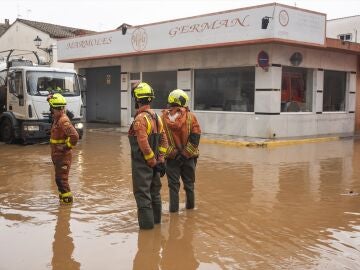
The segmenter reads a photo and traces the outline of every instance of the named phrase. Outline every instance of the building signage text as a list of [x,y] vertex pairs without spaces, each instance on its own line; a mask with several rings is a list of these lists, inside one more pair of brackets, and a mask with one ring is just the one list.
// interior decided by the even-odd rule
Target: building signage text
[[195,32],[202,32],[206,30],[213,30],[221,28],[226,28],[238,26],[241,27],[246,27],[250,25],[246,22],[246,20],[249,16],[250,15],[246,15],[244,18],[240,18],[240,17],[232,19],[214,20],[215,21],[206,22],[199,24],[185,25],[177,26],[169,30],[169,34],[171,37],[175,37],[177,35]]
[[111,37],[95,38],[91,38],[84,40],[79,41],[75,41],[67,43],[67,49],[84,48],[97,46],[108,45],[112,43],[112,37],[110,36]]
[[[202,16],[197,16],[181,19],[143,25],[128,28],[127,33],[123,34],[121,28],[113,31],[93,34],[89,36],[81,36],[68,39],[58,40],[58,60],[72,62],[76,60],[108,57],[112,56],[117,57],[134,54],[155,53],[178,50],[182,51],[188,48],[207,48],[241,44],[262,42],[267,39],[270,43],[273,39],[295,42],[302,44],[317,44],[323,46],[325,43],[326,15],[303,10],[273,3],[265,5],[210,14]],[[269,29],[261,29],[262,18],[273,14]]]

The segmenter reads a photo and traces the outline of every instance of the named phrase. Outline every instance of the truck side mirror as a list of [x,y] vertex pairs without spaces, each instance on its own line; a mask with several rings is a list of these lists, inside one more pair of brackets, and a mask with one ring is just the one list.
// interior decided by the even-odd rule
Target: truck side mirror
[[15,79],[15,73],[13,72],[9,74],[9,79]]
[[81,75],[79,75],[80,84],[80,88],[81,92],[85,92],[87,87],[87,81],[85,76]]

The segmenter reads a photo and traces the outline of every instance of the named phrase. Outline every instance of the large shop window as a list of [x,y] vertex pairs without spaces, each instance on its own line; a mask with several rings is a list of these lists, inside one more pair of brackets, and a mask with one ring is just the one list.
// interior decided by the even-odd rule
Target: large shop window
[[223,111],[254,112],[254,98],[255,76],[255,67],[237,67],[235,68],[207,69],[195,70],[195,83],[194,87],[195,101],[195,110]]
[[163,71],[159,72],[142,72],[142,81],[150,84],[154,90],[155,94],[155,98],[151,105],[154,109],[162,109],[166,108],[168,95],[173,90],[177,88],[177,71]]
[[324,70],[324,78],[323,101],[323,111],[345,111],[345,104],[346,82],[346,72],[334,71]]
[[293,67],[283,67],[282,70],[281,98],[281,112],[312,112],[313,89],[312,85],[313,79],[313,70],[309,69]]

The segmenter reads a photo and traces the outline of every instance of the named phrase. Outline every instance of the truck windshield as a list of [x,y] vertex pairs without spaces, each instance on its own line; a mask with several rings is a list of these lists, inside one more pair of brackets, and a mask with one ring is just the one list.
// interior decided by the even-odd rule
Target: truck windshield
[[27,91],[30,95],[41,96],[46,96],[52,93],[60,93],[65,96],[76,96],[80,95],[80,91],[78,82],[76,74],[72,73],[47,71],[28,71],[26,76],[27,84]]

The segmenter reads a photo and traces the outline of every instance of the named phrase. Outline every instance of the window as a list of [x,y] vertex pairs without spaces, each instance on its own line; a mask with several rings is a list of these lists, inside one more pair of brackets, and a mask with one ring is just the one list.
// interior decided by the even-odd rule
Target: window
[[342,34],[338,35],[338,38],[344,41],[351,41],[352,39],[352,35],[351,33],[349,34]]
[[346,81],[346,72],[334,71],[324,70],[324,79],[323,102],[323,111],[345,111],[345,103]]
[[18,96],[19,95],[23,95],[23,86],[22,73],[20,72],[15,72],[11,74],[12,78],[10,81],[10,88],[9,92],[14,94]]
[[2,113],[5,109],[7,92],[6,87],[6,80],[7,72],[5,71],[1,71],[0,74],[0,113]]
[[58,92],[65,96],[76,96],[80,95],[80,89],[77,78],[76,74],[72,73],[45,71],[29,71],[26,76],[27,82],[27,92],[31,95],[43,96],[47,96],[48,94]]
[[203,69],[195,70],[195,83],[194,87],[195,99],[194,108],[197,110],[222,111],[253,112],[254,110],[254,98],[255,76],[255,67],[234,67],[236,68]]
[[7,71],[1,71],[0,74],[0,87],[2,87],[6,86],[6,81]]
[[282,70],[281,98],[281,112],[312,112],[312,97],[313,93],[312,84],[312,70],[303,68],[291,67],[283,67]]
[[140,73],[138,72],[136,73],[130,73],[130,80],[135,81],[139,81],[140,79]]
[[150,107],[157,109],[161,109],[166,108],[168,96],[171,91],[177,88],[177,71],[162,71],[158,72],[142,72],[142,81],[150,84],[153,89],[155,94],[155,98]]

